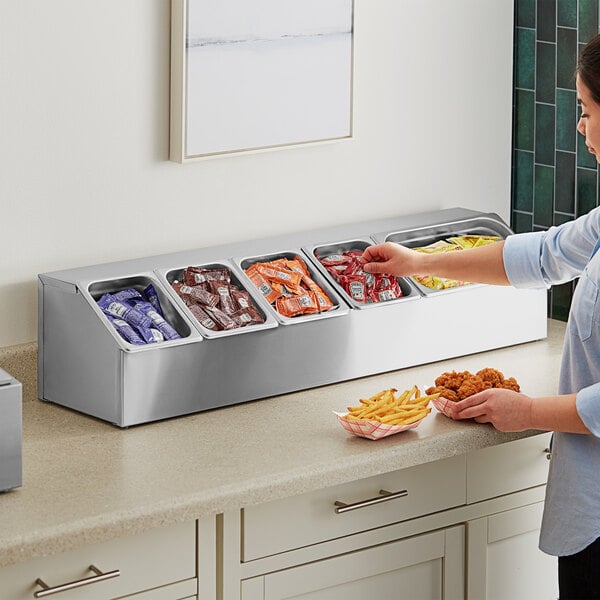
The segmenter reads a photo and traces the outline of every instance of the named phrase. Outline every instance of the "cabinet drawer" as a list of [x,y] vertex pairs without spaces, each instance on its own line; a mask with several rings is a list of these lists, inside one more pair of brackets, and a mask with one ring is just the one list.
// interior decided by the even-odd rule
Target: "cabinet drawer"
[[467,502],[471,503],[532,487],[545,484],[547,479],[549,462],[545,451],[550,443],[551,433],[545,433],[503,444],[474,451],[467,455]]
[[[184,581],[143,592],[133,595],[128,595],[115,600],[198,600],[197,589],[197,579]],[[60,595],[55,599],[60,600]]]
[[[293,497],[242,509],[242,561],[248,561],[420,516],[465,503],[466,478],[465,455],[433,462]],[[380,494],[381,489],[393,493],[388,497]],[[340,502],[347,506],[335,506]]]
[[169,583],[196,578],[195,560],[196,535],[194,522],[190,522],[152,530],[138,535],[125,537],[83,547],[65,553],[35,559],[19,564],[0,569],[0,588],[3,598],[14,600],[33,600],[35,592],[44,589],[35,583],[38,578],[51,587],[95,576],[95,572],[88,570],[91,564],[103,572],[119,570],[119,576],[68,590],[48,597],[63,600],[106,600],[165,585]]

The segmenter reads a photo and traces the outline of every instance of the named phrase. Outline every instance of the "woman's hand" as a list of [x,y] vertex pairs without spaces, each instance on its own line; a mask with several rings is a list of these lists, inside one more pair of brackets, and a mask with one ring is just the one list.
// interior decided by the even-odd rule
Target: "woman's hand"
[[472,418],[479,423],[491,423],[496,429],[506,432],[513,432],[533,429],[531,411],[533,399],[523,394],[508,389],[496,388],[490,388],[450,405],[451,414],[453,419],[465,419]]
[[361,258],[363,269],[367,273],[392,275],[397,277],[404,276],[424,276],[429,275],[464,281],[501,285],[508,285],[509,283],[504,267],[503,258],[504,239],[495,243],[460,251],[427,253],[417,251],[395,243],[387,242],[369,247],[365,250]]
[[360,260],[363,264],[363,270],[368,273],[393,275],[398,277],[403,276],[419,275],[419,265],[422,259],[425,255],[400,245],[390,242],[367,247]]

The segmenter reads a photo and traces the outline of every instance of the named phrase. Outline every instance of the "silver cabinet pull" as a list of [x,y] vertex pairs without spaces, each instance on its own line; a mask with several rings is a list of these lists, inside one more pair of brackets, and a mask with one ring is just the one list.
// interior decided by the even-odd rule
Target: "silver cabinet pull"
[[93,576],[51,587],[46,584],[42,579],[38,578],[35,583],[43,589],[34,593],[34,598],[42,598],[54,594],[91,584],[120,576],[120,570],[117,569],[112,571],[103,572],[93,565],[89,565],[89,570],[93,571],[96,574]]
[[401,490],[396,492],[390,492],[386,490],[379,490],[379,496],[369,499],[349,504],[339,501],[335,501],[335,513],[339,514],[365,507],[374,505],[407,496],[409,491],[405,490]]
[[552,453],[550,448],[548,447],[543,450],[543,451],[546,455],[546,457],[549,461],[552,457]]

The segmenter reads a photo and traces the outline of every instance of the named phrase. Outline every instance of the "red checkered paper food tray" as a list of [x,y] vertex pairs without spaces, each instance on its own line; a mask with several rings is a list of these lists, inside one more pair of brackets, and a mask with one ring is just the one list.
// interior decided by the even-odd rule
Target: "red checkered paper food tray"
[[432,399],[431,402],[437,410],[446,416],[452,418],[452,415],[449,409],[453,402],[443,397],[437,397],[439,398]]
[[400,426],[381,423],[376,421],[349,419],[347,417],[347,413],[334,412],[338,420],[345,430],[352,434],[374,440],[379,439],[417,427],[423,419],[407,425]]

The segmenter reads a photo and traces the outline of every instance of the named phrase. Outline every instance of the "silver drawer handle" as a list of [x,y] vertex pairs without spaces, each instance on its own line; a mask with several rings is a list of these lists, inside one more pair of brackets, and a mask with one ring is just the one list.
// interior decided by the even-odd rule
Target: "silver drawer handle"
[[552,453],[550,448],[548,447],[543,450],[543,451],[546,455],[546,457],[549,461],[552,457]]
[[38,578],[35,583],[43,589],[34,593],[34,598],[42,598],[50,595],[69,590],[120,576],[120,570],[117,569],[112,571],[103,572],[93,565],[89,565],[89,570],[93,571],[96,575],[56,586],[52,587],[48,586],[42,579]]
[[407,496],[409,491],[405,490],[401,490],[396,492],[390,492],[383,489],[379,491],[379,496],[369,499],[349,504],[337,500],[334,504],[336,506],[335,513],[339,514],[365,507],[374,505]]

